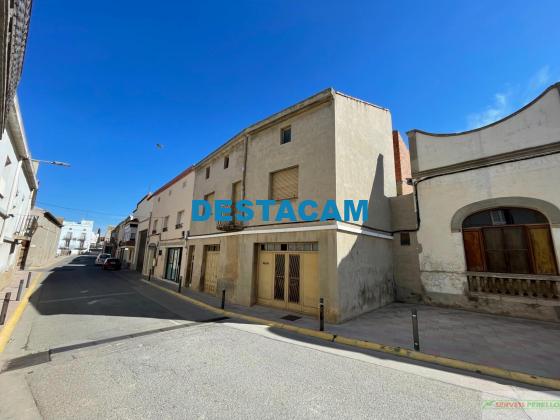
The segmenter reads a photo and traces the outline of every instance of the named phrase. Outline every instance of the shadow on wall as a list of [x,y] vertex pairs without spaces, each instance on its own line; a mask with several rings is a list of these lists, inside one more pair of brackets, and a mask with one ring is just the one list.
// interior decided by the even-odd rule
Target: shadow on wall
[[[383,238],[339,232],[337,236],[337,249],[339,261],[338,268],[339,302],[339,322],[347,320],[368,311],[381,307],[394,301],[394,288],[392,254],[392,240]],[[385,194],[384,159],[383,155],[379,153],[376,163],[376,167],[370,169],[376,173],[369,199],[367,227],[389,231],[391,227],[391,212],[389,199]]]

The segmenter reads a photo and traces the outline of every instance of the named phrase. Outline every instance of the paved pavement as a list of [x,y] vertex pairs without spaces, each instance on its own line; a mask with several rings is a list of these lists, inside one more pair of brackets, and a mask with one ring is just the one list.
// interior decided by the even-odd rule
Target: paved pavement
[[[560,324],[521,319],[425,305],[415,305],[394,303],[342,324],[325,324],[325,330],[337,335],[398,347],[413,349],[411,309],[416,307],[418,314],[421,352],[553,378],[560,378]],[[318,319],[295,313],[300,318],[290,322],[282,318],[290,313],[284,311],[260,306],[246,307],[238,305],[228,305],[228,309],[237,312],[308,328],[318,329]],[[219,299],[203,293],[183,289],[183,294],[216,306],[220,303]],[[159,285],[166,285],[175,289],[175,285],[160,281]]]
[[497,418],[553,418],[560,410],[480,410],[485,399],[560,399],[557,393],[461,373],[372,352],[362,352],[346,347],[232,319],[217,319],[215,314],[202,310],[151,286],[131,280],[124,273],[100,271],[89,257],[79,257],[49,273],[33,296],[2,358],[4,372],[0,374],[0,419],[131,418],[364,418],[401,418],[408,417],[432,419]]

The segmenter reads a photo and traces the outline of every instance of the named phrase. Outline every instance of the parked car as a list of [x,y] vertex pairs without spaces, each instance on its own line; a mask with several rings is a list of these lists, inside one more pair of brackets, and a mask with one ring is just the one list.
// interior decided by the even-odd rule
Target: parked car
[[98,265],[103,265],[107,259],[111,257],[111,255],[106,253],[101,253],[96,257],[95,264]]
[[116,258],[107,258],[104,263],[102,267],[105,270],[120,270],[121,268],[121,263],[120,259]]

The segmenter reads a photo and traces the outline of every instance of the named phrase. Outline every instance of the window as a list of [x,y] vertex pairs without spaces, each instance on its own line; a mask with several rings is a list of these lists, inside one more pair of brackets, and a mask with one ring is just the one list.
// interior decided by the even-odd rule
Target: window
[[210,175],[210,167],[206,167],[205,174],[205,178],[208,179],[209,179]]
[[183,181],[182,186],[184,189],[186,187],[187,183],[187,181]]
[[408,232],[401,232],[400,235],[400,242],[401,246],[410,246],[410,233]]
[[224,159],[224,169],[227,169],[229,166],[229,156],[225,156]]
[[211,214],[213,214],[214,206],[214,202],[215,196],[214,192],[207,194],[204,196],[204,200],[208,202],[210,206],[210,210]]
[[290,252],[305,251],[319,251],[318,242],[294,242],[292,243],[260,243],[260,249],[264,251],[286,251]]
[[178,212],[177,211],[176,224],[175,228],[177,229],[181,228],[183,226],[182,222],[184,211],[182,210]]
[[160,202],[161,198],[161,197],[158,196],[158,200],[156,201]]
[[211,245],[206,245],[206,250],[209,251],[220,251],[220,244],[215,244]]
[[281,139],[280,144],[283,144],[291,142],[291,127],[289,126],[282,129],[281,130]]
[[271,173],[270,178],[270,199],[275,200],[280,200],[293,199],[298,197],[298,167],[294,167]]
[[157,231],[158,224],[158,220],[156,219],[155,218],[153,225],[152,233],[156,233]]
[[171,196],[172,194],[172,190],[169,190],[168,195]]
[[168,228],[169,216],[165,216],[163,220],[163,224],[162,231],[165,232],[169,229]]
[[467,217],[463,223],[463,238],[466,262],[468,271],[481,272],[553,275],[557,274],[557,267],[548,220],[540,213],[531,209],[513,208],[499,208],[476,213]]

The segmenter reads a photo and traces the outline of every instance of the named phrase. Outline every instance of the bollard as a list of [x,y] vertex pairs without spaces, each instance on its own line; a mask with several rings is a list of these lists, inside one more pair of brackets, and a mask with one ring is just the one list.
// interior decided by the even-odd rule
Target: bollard
[[221,304],[221,308],[222,310],[225,309],[225,298],[226,290],[224,289],[222,289],[222,295]]
[[413,334],[414,348],[415,352],[420,350],[419,339],[418,324],[417,311],[416,309],[412,309],[412,318]]
[[26,288],[29,288],[30,284],[30,281],[32,273],[30,272],[29,272],[27,277]]
[[148,277],[148,281],[151,281],[152,274],[153,272],[153,268],[150,268]]
[[11,297],[11,292],[7,292],[5,295],[3,303],[0,314],[0,325],[3,325],[5,321],[6,317],[7,311]]
[[25,280],[21,279],[19,284],[18,289],[16,301],[20,301],[21,297],[21,295],[23,288],[24,281]]
[[320,331],[324,331],[324,300],[321,296],[319,304],[319,312],[320,324],[319,329]]
[[182,283],[182,276],[179,276],[178,292],[179,294],[181,293]]

